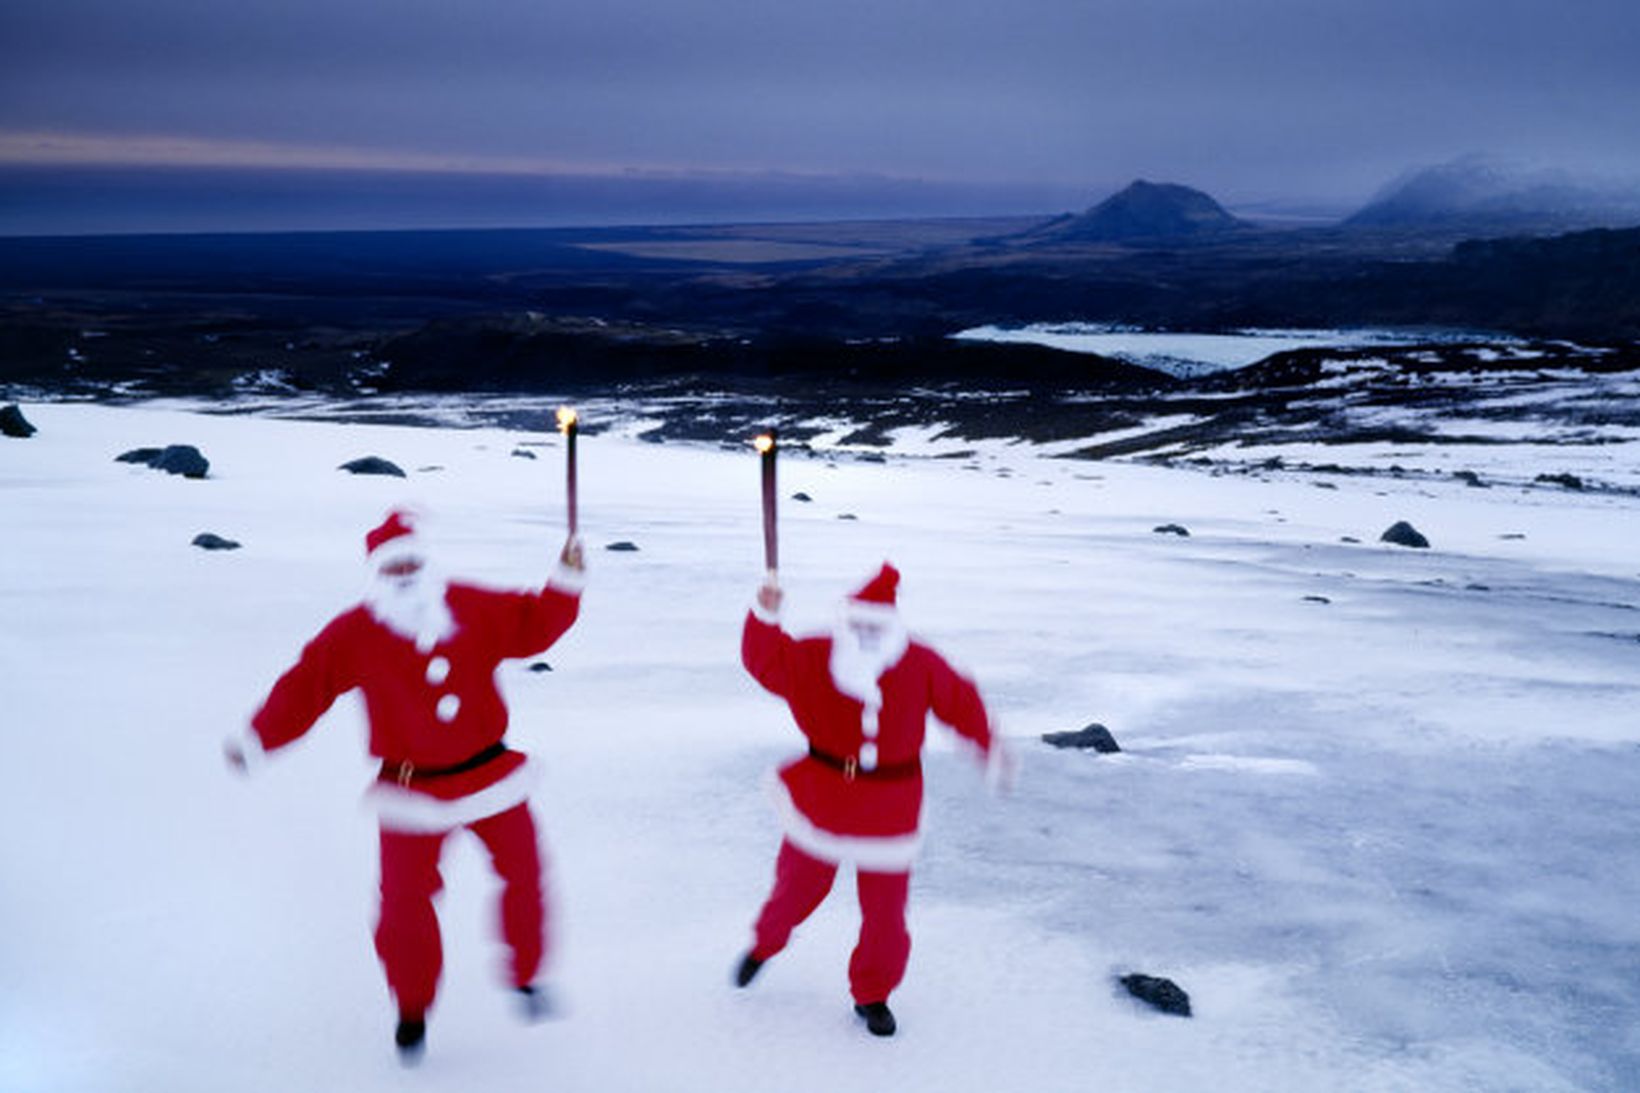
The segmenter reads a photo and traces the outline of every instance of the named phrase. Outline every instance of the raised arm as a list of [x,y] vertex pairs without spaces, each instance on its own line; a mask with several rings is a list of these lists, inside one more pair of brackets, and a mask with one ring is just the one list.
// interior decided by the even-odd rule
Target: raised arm
[[504,593],[513,615],[502,643],[502,655],[509,657],[533,656],[545,651],[570,629],[578,617],[581,592],[585,584],[585,571],[581,541],[573,536],[565,544],[556,567],[543,588],[535,593]]
[[795,640],[779,626],[779,612],[783,594],[772,578],[761,587],[744,623],[742,641],[742,661],[747,670],[764,688],[781,697],[789,697],[791,685],[791,659]]

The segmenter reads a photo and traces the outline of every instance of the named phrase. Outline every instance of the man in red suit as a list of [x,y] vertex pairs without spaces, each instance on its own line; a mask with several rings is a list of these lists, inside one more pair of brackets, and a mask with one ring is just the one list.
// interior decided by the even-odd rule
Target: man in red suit
[[846,600],[832,634],[795,639],[778,625],[782,593],[772,579],[762,587],[743,627],[742,658],[747,670],[766,689],[786,701],[809,746],[808,754],[780,767],[775,788],[784,828],[773,889],[755,924],[753,944],[736,970],[736,985],[747,987],[766,961],[785,948],[791,934],[824,900],[842,862],[854,862],[862,923],[848,969],[855,1010],[873,1035],[892,1036],[897,1024],[886,1000],[903,978],[911,946],[905,920],[910,868],[919,844],[923,787],[920,757],[929,712],[973,744],[986,757],[988,773],[1006,777],[1008,761],[976,687],[931,648],[909,637],[895,608],[899,573],[886,562],[871,580]]
[[333,619],[303,650],[297,662],[278,679],[245,733],[226,742],[228,762],[241,772],[304,735],[337,697],[356,688],[362,692],[369,723],[369,752],[383,763],[371,792],[380,823],[381,899],[375,945],[400,1013],[394,1039],[405,1062],[415,1062],[424,1046],[426,1017],[434,1001],[443,957],[433,898],[442,886],[438,859],[447,834],[466,827],[483,842],[501,879],[501,935],[511,954],[510,979],[527,1017],[544,1016],[546,1001],[536,981],[546,953],[546,917],[538,834],[526,800],[533,780],[526,756],[503,743],[509,717],[493,676],[500,661],[543,653],[576,620],[584,571],[579,541],[567,541],[551,580],[538,592],[498,591],[442,580],[434,573],[411,515],[396,511],[365,537],[371,578],[365,600]]

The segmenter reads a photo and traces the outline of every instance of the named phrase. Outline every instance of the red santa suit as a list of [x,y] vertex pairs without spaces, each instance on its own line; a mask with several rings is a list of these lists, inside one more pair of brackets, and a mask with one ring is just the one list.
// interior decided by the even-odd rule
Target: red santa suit
[[381,826],[382,896],[376,945],[402,1016],[420,1019],[433,1002],[443,954],[432,899],[441,886],[437,862],[445,835],[460,827],[470,828],[484,843],[503,882],[501,932],[512,953],[512,986],[531,985],[545,956],[545,920],[538,838],[526,801],[532,780],[526,757],[503,744],[509,716],[493,676],[501,660],[543,653],[574,623],[579,609],[579,573],[562,566],[538,593],[509,592],[435,581],[423,571],[424,553],[408,517],[396,512],[367,536],[367,552],[376,576],[367,600],[336,617],[309,642],[251,719],[250,749],[272,752],[297,740],[345,692],[361,690],[369,722],[369,752],[383,761],[378,782],[371,789]]
[[776,882],[755,927],[751,955],[759,964],[784,948],[793,929],[813,912],[828,892],[840,862],[855,863],[862,914],[861,936],[850,961],[851,991],[857,1004],[883,1002],[902,979],[911,946],[904,919],[910,867],[920,844],[923,785],[920,756],[930,712],[991,758],[999,754],[978,689],[931,648],[908,637],[894,607],[898,572],[886,563],[875,577],[848,600],[833,634],[797,639],[780,628],[776,618],[756,606],[744,621],[742,663],[761,685],[787,702],[810,751],[778,769],[774,791],[785,834],[776,868]]

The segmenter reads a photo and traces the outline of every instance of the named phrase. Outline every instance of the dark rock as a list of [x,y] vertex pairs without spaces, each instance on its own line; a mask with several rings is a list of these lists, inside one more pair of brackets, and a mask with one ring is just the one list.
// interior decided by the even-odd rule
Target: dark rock
[[537,458],[536,453],[519,448],[515,448],[510,453],[512,457],[534,460]]
[[1498,536],[1502,540],[1524,540],[1528,537],[1523,533],[1504,533]]
[[1384,532],[1380,537],[1381,541],[1413,548],[1428,548],[1430,544],[1428,540],[1409,523],[1405,521],[1398,521]]
[[1332,603],[1328,597],[1319,595],[1307,595],[1303,597],[1304,602],[1311,602],[1325,605]]
[[1585,484],[1579,477],[1566,473],[1560,474],[1539,474],[1534,481],[1549,484],[1560,485],[1570,490],[1581,491],[1585,489]]
[[856,521],[858,518],[854,513],[842,513],[837,516],[838,520]]
[[802,502],[812,502],[812,497],[805,492],[800,491],[793,494],[791,498],[792,500]]
[[609,551],[620,552],[636,552],[640,549],[636,544],[624,540],[611,543],[604,548]]
[[162,454],[162,449],[154,447],[144,447],[127,451],[116,457],[116,462],[140,464],[152,467]]
[[1329,490],[1337,490],[1338,488],[1336,484],[1328,481],[1319,481],[1312,484],[1315,488]]
[[421,467],[417,468],[418,473],[426,473],[439,472],[445,469],[442,465],[426,465]]
[[1170,523],[1153,528],[1153,532],[1163,534],[1171,534],[1183,537],[1189,537],[1189,533],[1187,529],[1181,525],[1174,523]]
[[1092,749],[1101,753],[1114,753],[1122,751],[1114,738],[1106,727],[1098,723],[1091,723],[1079,731],[1042,734],[1043,741],[1055,747],[1077,749]]
[[338,469],[346,470],[355,475],[373,475],[407,477],[404,471],[394,463],[376,456],[366,456],[341,464]]
[[542,661],[533,662],[529,667],[529,671],[533,673],[541,673],[550,672],[553,670],[548,662]]
[[204,532],[195,536],[191,543],[191,545],[210,551],[229,550],[241,549],[241,544],[237,541],[227,539],[210,532]]
[[1192,1016],[1189,998],[1186,992],[1169,979],[1136,973],[1122,976],[1119,981],[1133,997],[1140,999],[1162,1012],[1185,1017]]
[[1468,470],[1461,470],[1454,473],[1453,477],[1464,482],[1472,488],[1489,488],[1489,484],[1483,481],[1476,472]]
[[881,453],[873,452],[864,452],[856,455],[856,460],[860,462],[879,463],[886,463],[886,456]]
[[1360,542],[1358,538],[1351,536],[1340,536],[1340,542],[1352,544],[1356,544]]
[[1465,586],[1465,590],[1469,591],[1486,592],[1491,591],[1490,586],[1482,583],[1470,583]]
[[154,469],[189,478],[202,479],[207,476],[209,465],[208,461],[198,449],[190,445],[172,445],[166,447],[150,464]]
[[37,431],[36,427],[26,420],[18,404],[10,404],[0,409],[0,433],[8,437],[19,438],[26,438],[32,436]]

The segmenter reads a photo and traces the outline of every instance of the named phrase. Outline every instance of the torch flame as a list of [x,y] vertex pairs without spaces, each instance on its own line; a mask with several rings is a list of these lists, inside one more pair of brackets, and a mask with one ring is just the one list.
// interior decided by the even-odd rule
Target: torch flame
[[577,423],[578,415],[571,407],[559,407],[555,414],[559,431],[567,433],[569,429]]
[[757,451],[765,454],[772,450],[774,446],[774,438],[767,434],[763,434],[756,437],[752,442]]

